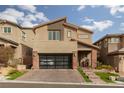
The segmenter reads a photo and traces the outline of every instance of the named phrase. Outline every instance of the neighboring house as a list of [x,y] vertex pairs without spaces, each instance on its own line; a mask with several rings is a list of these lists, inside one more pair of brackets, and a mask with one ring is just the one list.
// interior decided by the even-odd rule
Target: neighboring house
[[12,22],[5,20],[0,20],[0,46],[9,46],[15,49],[15,54],[14,59],[18,59],[18,61],[19,61],[26,65],[31,65],[32,63],[32,58],[33,42],[32,44],[33,40],[33,38],[34,32],[33,34],[32,28],[23,28],[20,26]]
[[[12,44],[12,45],[16,47],[16,58],[24,59],[27,60],[27,61],[23,63],[30,64],[32,63],[33,64],[32,68],[37,69],[41,68],[42,69],[76,69],[76,67],[82,64],[80,62],[82,58],[86,57],[88,60],[88,66],[92,66],[94,68],[96,67],[97,57],[97,50],[100,49],[96,46],[92,44],[92,40],[91,35],[92,37],[93,32],[84,28],[68,23],[67,24],[66,17],[59,19],[42,24],[35,26],[32,28],[25,28],[18,26],[18,25],[8,21],[1,21],[0,27],[1,26],[2,27],[0,33],[0,37],[7,39],[9,44],[11,44],[12,43],[9,41],[15,42],[18,44],[16,45]],[[27,54],[24,52],[28,51],[32,51],[29,49],[33,49],[32,57],[33,61],[28,61]],[[29,59],[31,59],[31,56],[29,56]],[[28,53],[31,55],[31,52]],[[9,33],[10,31],[11,33],[11,34]],[[10,30],[11,27],[11,32]]]
[[102,62],[104,64],[110,65],[114,67],[116,71],[117,71],[121,72],[119,73],[124,72],[124,34],[107,34],[107,35],[100,39],[93,44],[97,45],[100,49],[100,51],[98,53],[98,60]]

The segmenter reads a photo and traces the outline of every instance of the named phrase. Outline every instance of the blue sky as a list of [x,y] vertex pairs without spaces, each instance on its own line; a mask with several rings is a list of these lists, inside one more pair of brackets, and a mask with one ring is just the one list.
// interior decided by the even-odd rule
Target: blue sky
[[9,20],[26,27],[31,27],[40,23],[50,21],[48,20],[53,20],[60,17],[67,16],[67,18],[68,22],[84,27],[89,29],[93,31],[94,33],[92,39],[93,37],[93,41],[95,41],[102,37],[103,36],[109,33],[124,33],[124,6],[96,6],[90,5],[92,6],[87,6],[81,5],[83,6],[75,5],[70,5],[66,6],[60,5],[51,6],[53,5],[44,6],[46,5],[34,6],[35,5],[28,6],[24,5],[20,6],[15,6],[13,5],[3,6],[1,4],[0,9],[0,18]]

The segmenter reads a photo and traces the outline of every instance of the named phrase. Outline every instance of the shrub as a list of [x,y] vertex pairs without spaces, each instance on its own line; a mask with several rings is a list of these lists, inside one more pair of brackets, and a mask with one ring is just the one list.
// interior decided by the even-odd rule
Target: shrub
[[1,64],[5,64],[6,67],[9,63],[8,62],[8,61],[13,59],[14,55],[15,52],[13,48],[9,47],[0,47],[0,62]]
[[25,72],[21,72],[16,70],[15,72],[9,74],[7,79],[9,80],[13,80],[23,75]]
[[2,68],[1,71],[2,74],[5,75],[5,76],[15,72],[17,70],[15,68],[9,67],[5,67],[7,68]]
[[109,65],[102,65],[95,68],[101,70],[102,69],[113,70],[113,67]]
[[77,67],[79,68],[77,69],[82,76],[85,81],[88,82],[92,82],[86,74],[84,73],[82,68],[81,67]]

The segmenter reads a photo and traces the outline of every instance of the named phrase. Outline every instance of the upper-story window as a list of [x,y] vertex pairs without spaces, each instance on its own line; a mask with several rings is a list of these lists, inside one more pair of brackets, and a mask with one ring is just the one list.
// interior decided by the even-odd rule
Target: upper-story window
[[86,34],[81,34],[77,36],[79,37],[78,38],[82,39],[86,39],[90,37]]
[[26,33],[22,31],[22,40],[26,40]]
[[119,43],[120,42],[120,38],[109,38],[108,41],[110,43]]
[[61,38],[60,31],[48,31],[48,40],[60,40]]
[[4,27],[4,33],[11,33],[12,31],[11,27]]
[[108,45],[107,39],[105,39],[104,42],[104,47],[106,48]]
[[67,31],[67,37],[70,38],[71,36],[71,31]]

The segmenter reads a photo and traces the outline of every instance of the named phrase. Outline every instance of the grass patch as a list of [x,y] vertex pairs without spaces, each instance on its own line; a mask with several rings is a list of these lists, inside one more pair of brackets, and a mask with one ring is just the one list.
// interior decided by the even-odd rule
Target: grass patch
[[18,77],[22,76],[25,72],[22,72],[16,71],[12,73],[11,72],[8,76],[7,74],[8,78],[6,79],[10,80],[13,80],[17,78]]
[[84,73],[82,68],[81,67],[77,67],[79,68],[77,69],[82,76],[85,81],[88,82],[92,82],[86,74]]
[[114,81],[110,80],[109,77],[112,76],[118,76],[118,74],[111,73],[107,72],[109,73],[105,72],[96,72],[94,73],[98,76],[104,81],[108,83],[114,83]]

